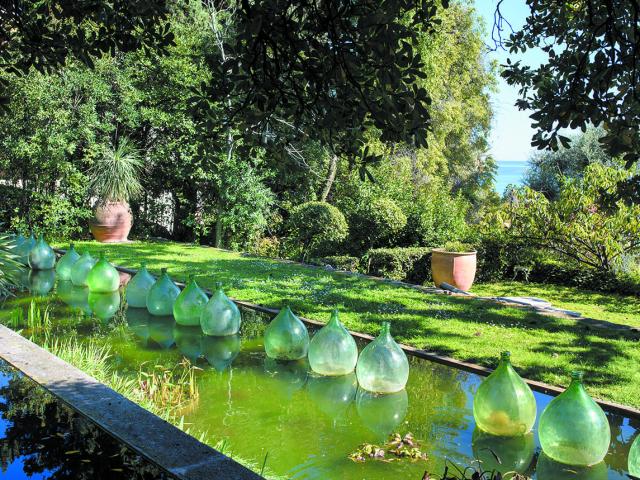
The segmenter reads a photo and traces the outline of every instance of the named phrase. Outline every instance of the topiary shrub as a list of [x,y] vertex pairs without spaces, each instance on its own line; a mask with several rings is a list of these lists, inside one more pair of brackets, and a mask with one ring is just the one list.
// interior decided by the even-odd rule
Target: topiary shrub
[[430,266],[432,249],[429,247],[407,247],[400,248],[371,249],[364,256],[361,265],[366,269],[366,273],[376,276],[418,284],[423,284],[432,280]]
[[349,246],[351,250],[359,253],[373,248],[393,245],[400,234],[406,226],[407,218],[399,206],[393,200],[386,198],[377,198],[361,204],[349,218],[350,228]]
[[346,239],[349,231],[345,217],[336,207],[325,202],[314,201],[301,204],[293,209],[287,223],[287,228],[292,252],[305,261],[310,255],[321,256],[333,253],[339,244]]

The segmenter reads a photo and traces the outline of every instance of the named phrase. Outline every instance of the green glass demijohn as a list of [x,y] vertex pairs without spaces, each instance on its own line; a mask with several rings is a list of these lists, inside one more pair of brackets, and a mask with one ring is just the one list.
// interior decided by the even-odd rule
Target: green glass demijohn
[[88,273],[86,281],[90,292],[95,293],[108,293],[117,291],[120,284],[120,278],[119,273],[105,257],[102,252],[98,261]]
[[146,268],[146,264],[142,262],[141,267],[138,271],[130,280],[127,284],[126,291],[126,301],[128,306],[136,308],[147,308],[146,302],[147,296],[156,279],[150,274]]
[[31,250],[35,245],[36,241],[32,233],[30,236],[18,244],[16,246],[14,250],[15,253],[19,258],[20,263],[29,266],[29,254]]
[[49,270],[54,268],[56,260],[56,256],[54,251],[44,239],[44,235],[40,234],[37,241],[33,247],[29,252],[28,261],[30,267],[34,270]]
[[536,418],[536,403],[534,395],[530,388],[516,372],[511,364],[509,352],[503,352],[497,368],[481,383],[474,397],[473,410],[475,420],[478,427],[482,430],[496,436],[515,436],[524,435],[532,430]]
[[72,243],[67,251],[58,261],[55,268],[58,279],[65,281],[71,280],[71,271],[73,266],[80,256],[75,249]]
[[200,320],[202,311],[208,300],[208,298],[204,291],[199,287],[194,277],[190,276],[186,286],[178,296],[173,306],[173,314],[177,324],[187,326],[200,326]]
[[309,335],[306,327],[302,321],[292,312],[289,306],[285,306],[270,323],[266,329],[264,335],[264,344],[266,353],[269,358],[279,360],[297,360],[306,357],[309,345]]
[[91,256],[88,252],[85,252],[74,264],[71,270],[71,279],[72,283],[76,286],[87,286],[86,278],[89,272],[93,267],[96,264],[97,260]]
[[391,393],[403,390],[408,380],[409,372],[409,365],[406,355],[390,335],[390,326],[389,322],[383,322],[380,335],[363,349],[357,362],[356,373],[360,386],[366,390],[379,393]]
[[574,466],[589,466],[597,464],[603,460],[608,450],[611,440],[610,426],[606,416],[600,406],[588,395],[582,383],[583,372],[573,372],[572,381],[567,390],[555,398],[549,403],[541,415],[539,426],[539,438],[541,446],[545,454],[557,462]]
[[88,297],[88,305],[95,316],[101,320],[105,321],[111,319],[117,312],[120,306],[120,300],[121,302],[119,291],[116,291],[110,292],[89,292]]
[[217,336],[235,335],[239,332],[241,324],[241,315],[237,305],[227,297],[222,288],[222,284],[218,282],[216,285],[216,289],[211,298],[202,310],[200,318],[200,323],[202,330],[206,335]]
[[508,472],[515,472],[519,474],[524,474],[528,472],[531,466],[535,453],[535,440],[532,432],[518,436],[494,436],[476,428],[473,433],[472,438],[472,449],[474,457],[481,464],[483,471],[498,471],[504,474]]
[[149,313],[155,316],[171,316],[173,313],[173,306],[176,299],[180,293],[179,289],[170,278],[165,267],[161,271],[161,275],[152,286],[149,290],[146,300],[146,305]]
[[358,351],[356,343],[351,335],[340,322],[337,310],[333,310],[329,322],[312,337],[309,345],[308,356],[311,369],[318,374],[330,376],[339,375],[345,375],[354,371],[358,357]]
[[628,468],[629,474],[635,477],[640,478],[640,434],[638,434],[633,443],[630,449],[628,457]]

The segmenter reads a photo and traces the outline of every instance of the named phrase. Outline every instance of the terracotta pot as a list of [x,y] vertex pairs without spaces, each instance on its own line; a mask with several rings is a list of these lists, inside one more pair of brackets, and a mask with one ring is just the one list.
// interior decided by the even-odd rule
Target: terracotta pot
[[431,259],[432,276],[435,285],[438,287],[443,283],[447,283],[461,290],[468,291],[471,287],[475,278],[476,268],[476,251],[470,252],[449,252],[442,249],[433,249]]
[[90,228],[93,235],[97,241],[105,243],[114,242],[124,242],[128,240],[127,238],[132,226],[132,215],[129,206],[126,202],[108,202],[97,206],[94,213],[94,217],[90,222]]

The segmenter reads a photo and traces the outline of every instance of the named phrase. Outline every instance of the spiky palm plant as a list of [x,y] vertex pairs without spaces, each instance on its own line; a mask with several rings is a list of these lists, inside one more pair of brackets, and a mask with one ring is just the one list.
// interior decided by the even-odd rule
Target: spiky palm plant
[[90,187],[93,194],[97,196],[99,203],[116,202],[126,202],[142,193],[142,186],[139,179],[140,171],[143,165],[143,161],[139,152],[128,138],[122,137],[115,147],[108,148],[104,155],[89,169]]
[[15,241],[14,236],[6,233],[0,233],[0,297],[8,295],[13,287],[17,286],[19,275],[25,267],[19,262],[19,258],[14,251]]

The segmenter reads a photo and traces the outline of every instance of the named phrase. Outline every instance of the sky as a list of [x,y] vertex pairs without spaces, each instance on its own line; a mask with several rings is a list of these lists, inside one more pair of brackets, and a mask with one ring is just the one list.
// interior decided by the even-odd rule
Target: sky
[[[530,144],[534,131],[531,127],[530,111],[521,111],[514,105],[518,97],[518,89],[509,85],[500,77],[497,92],[492,95],[492,104],[494,112],[494,117],[490,142],[490,153],[498,161],[526,161],[534,150]],[[529,10],[524,0],[504,0],[501,6],[503,15],[511,24],[514,30],[518,30],[524,23]],[[484,20],[486,28],[486,43],[492,46],[491,32],[494,21],[494,13],[497,0],[474,0],[475,6],[479,14]],[[545,57],[541,51],[529,51],[523,56],[517,57],[502,50],[487,53],[490,59],[496,59],[500,65],[506,63],[506,59],[510,57],[514,60],[520,59],[532,66],[539,64]]]

